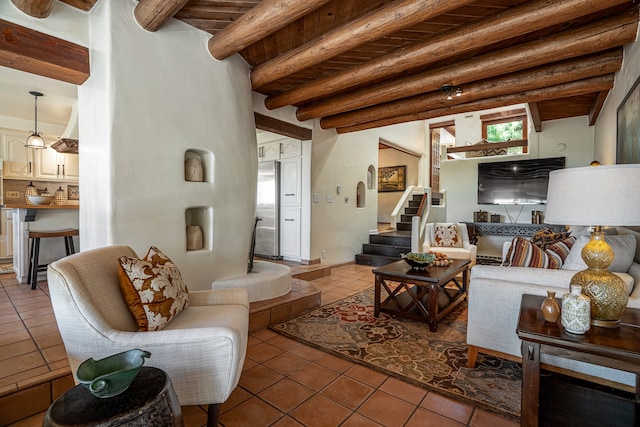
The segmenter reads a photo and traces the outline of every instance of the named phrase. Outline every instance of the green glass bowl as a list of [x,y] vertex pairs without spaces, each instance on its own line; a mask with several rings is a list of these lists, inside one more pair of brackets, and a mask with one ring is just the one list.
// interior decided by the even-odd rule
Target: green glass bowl
[[429,253],[417,253],[412,252],[405,254],[401,254],[402,259],[414,269],[423,269],[428,267],[436,258],[435,254]]
[[91,358],[82,362],[78,368],[76,375],[77,380],[95,396],[101,398],[106,398],[115,396],[125,391],[130,385],[144,364],[146,358],[150,357],[151,353],[138,349],[133,349],[104,358],[97,361]]

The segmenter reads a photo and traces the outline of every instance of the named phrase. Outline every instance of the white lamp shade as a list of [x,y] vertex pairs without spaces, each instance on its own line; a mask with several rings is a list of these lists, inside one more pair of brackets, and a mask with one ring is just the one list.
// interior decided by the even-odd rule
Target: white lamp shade
[[550,172],[545,215],[545,222],[551,224],[595,226],[635,226],[640,225],[640,164],[623,164],[625,165],[595,166],[562,169]]

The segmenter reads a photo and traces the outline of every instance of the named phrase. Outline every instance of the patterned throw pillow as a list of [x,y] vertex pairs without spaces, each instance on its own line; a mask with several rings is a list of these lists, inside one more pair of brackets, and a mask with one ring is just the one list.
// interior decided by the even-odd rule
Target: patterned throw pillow
[[140,331],[153,331],[162,329],[181,311],[188,306],[188,290],[182,279],[179,270],[169,258],[155,247],[151,247],[143,260],[123,256],[119,260],[119,272],[120,286],[126,301],[137,322]]
[[434,226],[434,233],[433,246],[442,247],[449,247],[462,248],[463,244],[462,237],[459,228],[457,224],[440,224],[436,223]]
[[564,240],[570,236],[570,232],[561,232],[557,233],[553,232],[550,228],[545,228],[536,232],[532,238],[530,239],[532,243],[544,250],[550,245]]
[[506,260],[504,265],[508,266],[559,269],[568,255],[575,239],[570,237],[562,241],[549,245],[545,251],[525,238],[517,237],[513,239],[510,249],[507,254]]

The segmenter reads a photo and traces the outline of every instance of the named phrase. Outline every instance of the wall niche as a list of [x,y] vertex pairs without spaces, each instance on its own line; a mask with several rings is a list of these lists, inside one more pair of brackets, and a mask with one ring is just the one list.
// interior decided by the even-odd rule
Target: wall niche
[[375,189],[377,174],[374,166],[373,165],[369,165],[367,172],[367,190],[371,190]]
[[188,182],[213,182],[213,154],[207,151],[193,148],[185,151],[184,158],[184,179]]
[[191,207],[186,209],[185,216],[186,249],[188,252],[202,250],[212,250],[213,210],[211,207]]
[[366,207],[366,197],[365,184],[361,181],[359,181],[357,185],[356,194],[356,207],[358,208],[362,208]]

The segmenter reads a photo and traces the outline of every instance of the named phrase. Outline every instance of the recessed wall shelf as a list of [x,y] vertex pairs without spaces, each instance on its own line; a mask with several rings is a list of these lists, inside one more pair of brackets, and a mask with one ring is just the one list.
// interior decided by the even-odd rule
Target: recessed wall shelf
[[199,207],[190,207],[185,210],[185,247],[188,252],[203,250],[212,250],[213,232],[213,209],[210,207],[201,206]]
[[188,182],[213,182],[213,154],[207,151],[193,148],[185,151],[184,158],[184,179]]

